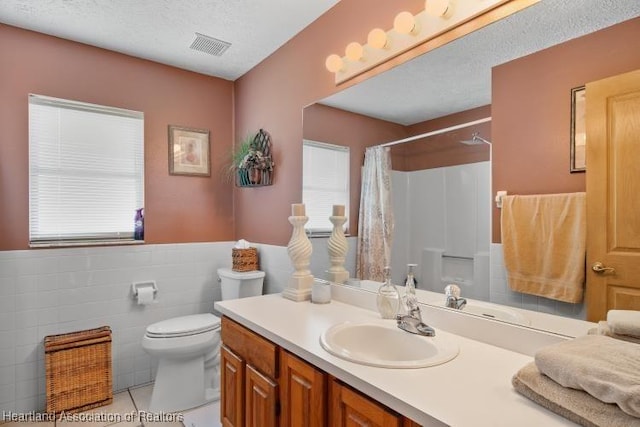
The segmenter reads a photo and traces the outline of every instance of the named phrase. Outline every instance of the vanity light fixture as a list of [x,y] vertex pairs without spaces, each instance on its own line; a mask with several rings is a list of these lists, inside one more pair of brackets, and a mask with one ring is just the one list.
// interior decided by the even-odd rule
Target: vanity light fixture
[[364,48],[360,43],[356,42],[350,42],[346,47],[345,54],[348,59],[355,62],[363,59],[364,53]]
[[425,11],[429,16],[448,18],[451,14],[450,1],[448,0],[425,0]]
[[328,71],[335,73],[342,71],[345,69],[343,60],[339,55],[335,54],[331,54],[326,58],[325,65]]
[[409,12],[403,11],[405,12],[401,12],[395,17],[393,27],[396,32],[403,34],[417,35],[420,30],[418,23],[414,15]]
[[[425,9],[415,15],[407,11],[400,12],[394,19],[393,28],[387,31],[377,28],[370,31],[367,38],[367,42],[364,46],[357,42],[351,42],[346,47],[344,56],[333,54],[327,57],[325,63],[326,68],[335,75],[335,82],[339,84],[397,56],[436,38],[459,26],[468,22],[474,17],[479,17],[491,10],[502,8],[502,11],[487,19],[482,19],[478,26],[470,26],[475,30],[542,0],[424,0]],[[462,30],[458,35],[454,34],[453,39],[466,34],[469,30]],[[437,42],[427,49],[429,50],[442,44]]]
[[376,49],[388,49],[390,44],[389,38],[386,32],[379,28],[375,28],[369,32],[367,40],[367,44]]

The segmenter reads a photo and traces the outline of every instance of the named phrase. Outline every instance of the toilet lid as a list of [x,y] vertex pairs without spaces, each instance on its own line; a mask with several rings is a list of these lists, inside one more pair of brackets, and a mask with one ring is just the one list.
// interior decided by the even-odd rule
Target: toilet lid
[[148,326],[146,330],[146,335],[153,338],[168,337],[178,337],[194,335],[216,330],[220,328],[220,319],[216,316],[209,313],[185,316],[173,318],[158,322]]

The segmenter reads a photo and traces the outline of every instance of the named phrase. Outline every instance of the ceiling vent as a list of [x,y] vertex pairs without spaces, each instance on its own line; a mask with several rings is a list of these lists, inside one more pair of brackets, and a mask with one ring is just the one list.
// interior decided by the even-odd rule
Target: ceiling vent
[[190,46],[190,48],[199,51],[212,55],[217,56],[221,56],[231,45],[231,43],[198,33],[196,33],[196,37]]

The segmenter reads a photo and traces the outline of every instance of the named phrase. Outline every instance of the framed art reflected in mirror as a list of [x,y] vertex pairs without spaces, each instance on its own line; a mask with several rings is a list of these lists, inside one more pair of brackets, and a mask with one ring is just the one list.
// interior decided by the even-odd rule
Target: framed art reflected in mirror
[[585,154],[586,150],[585,108],[586,107],[585,86],[571,88],[571,123],[570,146],[570,173],[586,171],[586,158]]

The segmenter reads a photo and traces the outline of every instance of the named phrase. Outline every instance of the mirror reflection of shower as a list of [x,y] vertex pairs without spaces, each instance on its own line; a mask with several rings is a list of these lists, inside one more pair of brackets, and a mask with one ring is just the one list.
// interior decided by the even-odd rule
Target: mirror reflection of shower
[[413,137],[400,143],[383,144],[392,146],[392,198],[394,222],[391,256],[393,279],[394,284],[404,284],[407,264],[413,263],[418,264],[416,273],[418,288],[443,293],[447,284],[456,284],[461,288],[463,297],[490,300],[490,279],[491,152],[490,133],[490,117],[425,133],[419,137]]
[[471,138],[472,139],[465,140],[461,140],[460,143],[467,145],[476,145],[487,144],[491,144],[491,142],[481,137],[479,132],[473,132]]

